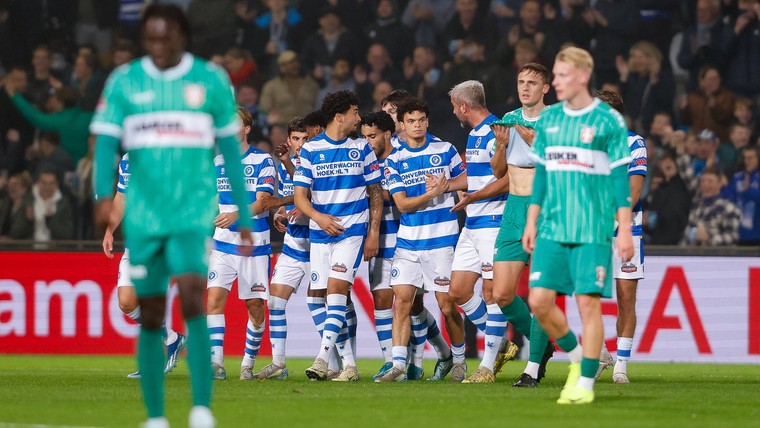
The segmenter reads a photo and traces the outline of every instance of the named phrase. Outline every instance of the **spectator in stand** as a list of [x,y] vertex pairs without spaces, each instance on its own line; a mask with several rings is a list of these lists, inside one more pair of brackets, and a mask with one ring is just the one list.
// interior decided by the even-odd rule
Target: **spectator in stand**
[[737,206],[741,213],[741,223],[739,231],[739,245],[747,245],[756,246],[760,245],[760,171],[759,167],[760,149],[756,146],[750,146],[743,151],[741,160],[740,171],[735,173],[731,182],[725,190],[726,197]]
[[145,0],[118,0],[119,4],[119,11],[117,17],[116,29],[117,37],[122,38],[126,38],[136,42],[139,40],[139,31],[140,17],[145,6]]
[[564,19],[566,28],[569,29],[567,41],[585,49],[589,49],[591,41],[594,35],[595,15],[589,6],[590,2],[583,0],[560,0],[560,10],[559,12]]
[[[260,64],[262,72],[266,73],[269,77],[276,75],[277,71],[277,59],[279,54],[287,50],[299,51],[304,36],[302,22],[302,17],[296,9],[288,6],[288,0],[264,0],[269,10],[259,16],[253,21],[255,30],[254,34],[252,51],[256,57],[256,61]],[[249,12],[246,6],[243,10],[238,10],[238,15]]]
[[76,202],[77,213],[76,222],[77,239],[94,239],[95,234],[94,231],[93,204],[93,189],[92,185],[93,175],[93,161],[96,136],[92,134],[88,140],[88,152],[86,156],[80,159],[72,176],[70,187]]
[[425,99],[427,93],[436,87],[441,76],[441,69],[436,67],[436,57],[435,50],[428,46],[417,46],[414,50],[412,58],[408,58],[404,60],[404,82],[402,86],[409,92],[417,97]]
[[382,44],[388,52],[394,64],[401,64],[404,60],[412,55],[412,51],[415,45],[411,42],[413,35],[410,29],[404,25],[399,20],[395,2],[391,0],[378,0],[377,4],[375,21],[368,25],[364,31],[364,35],[370,44],[375,43]]
[[399,86],[403,81],[402,76],[394,67],[388,52],[382,44],[376,43],[369,47],[366,56],[366,64],[358,64],[354,69],[353,75],[356,83],[356,90],[362,104],[366,104],[371,98],[374,90],[374,86],[382,81],[388,82],[395,87]]
[[717,151],[719,140],[715,133],[708,129],[702,129],[696,136],[696,143],[691,154],[687,144],[686,152],[677,159],[680,174],[690,191],[694,193],[698,190],[700,176],[705,170],[712,167],[719,168],[719,160],[717,155]]
[[730,127],[729,140],[722,143],[719,147],[717,153],[719,161],[719,165],[723,173],[728,177],[732,177],[737,170],[738,161],[743,158],[742,153],[750,142],[751,135],[749,127],[740,123],[735,123]]
[[478,80],[484,85],[487,105],[503,102],[511,91],[507,86],[504,78],[505,70],[497,65],[489,66],[486,61],[484,45],[475,40],[467,40],[454,55],[453,63],[448,70],[443,73],[438,86],[440,92],[446,93],[458,83],[468,80]]
[[738,0],[738,6],[741,12],[734,21],[724,27],[721,42],[721,51],[723,55],[723,61],[726,65],[726,84],[735,94],[752,99],[760,95],[760,51],[760,0]]
[[678,65],[689,72],[689,81],[687,87],[690,90],[697,88],[700,70],[704,67],[710,65],[716,65],[720,63],[720,39],[723,29],[720,14],[720,0],[698,0],[696,6],[696,22],[692,24],[683,31],[681,43],[677,58]]
[[0,240],[9,239],[32,239],[34,234],[34,223],[31,214],[33,207],[34,201],[31,190],[32,184],[32,179],[28,172],[24,171],[13,175],[8,179],[7,190],[6,194],[0,197]]
[[[517,40],[517,42],[514,46],[514,57],[505,63],[501,63],[505,71],[502,77],[504,84],[508,89],[507,97],[505,99],[493,100],[487,104],[495,111],[511,111],[521,106],[518,95],[517,88],[517,78],[518,72],[526,63],[540,63],[538,56],[538,51],[532,39],[526,39]],[[490,94],[486,93],[487,97]]]
[[233,2],[226,0],[192,0],[188,7],[186,15],[192,31],[192,50],[194,54],[204,57],[208,57],[220,48],[224,48],[234,45],[236,33],[236,16]]
[[476,41],[483,45],[487,52],[492,52],[495,46],[497,34],[495,30],[495,25],[490,16],[480,12],[477,0],[456,0],[455,5],[456,9],[456,13],[447,24],[442,34],[441,48],[445,50],[446,57],[450,59],[453,58],[467,40]]
[[710,129],[716,132],[721,141],[726,141],[728,137],[728,129],[734,108],[734,97],[730,90],[722,86],[720,73],[715,66],[706,66],[699,71],[699,85],[697,90],[692,91],[681,100],[680,111],[682,123],[696,129]]
[[60,136],[61,145],[76,162],[87,153],[87,139],[89,135],[89,124],[93,115],[93,111],[85,111],[76,105],[76,93],[73,89],[65,87],[57,91],[47,99],[46,108],[51,113],[44,113],[34,107],[19,93],[13,81],[6,80],[4,87],[13,104],[27,121],[42,130],[57,132]]
[[518,21],[517,17],[522,1],[523,0],[491,0],[489,13],[495,18],[498,32],[499,39],[506,37],[510,30]]
[[73,211],[70,201],[61,192],[59,182],[54,171],[42,171],[39,176],[32,190],[34,201],[30,216],[34,222],[34,231],[33,238],[37,241],[64,240],[74,238],[74,230]]
[[116,1],[92,0],[78,0],[77,5],[77,17],[75,27],[75,40],[77,45],[94,45],[99,55],[105,53],[110,49],[112,38],[111,29],[115,25],[118,14],[119,3]]
[[751,135],[751,141],[756,140],[760,135],[760,124],[758,120],[753,117],[753,104],[752,100],[745,98],[740,98],[735,100],[734,107],[733,117],[732,119],[734,123],[740,123],[745,125],[750,129]]
[[739,239],[739,230],[741,219],[741,212],[732,202],[721,196],[721,184],[724,179],[719,169],[715,167],[709,167],[699,177],[699,195],[689,214],[689,218],[682,243],[688,245],[725,246],[738,244]]
[[50,83],[51,77],[51,54],[49,48],[45,45],[38,45],[32,53],[32,69],[30,74],[26,92],[25,93],[32,104],[39,108],[43,106],[51,93],[52,88]]
[[115,42],[112,57],[112,66],[115,68],[125,64],[137,58],[138,54],[136,46],[130,39],[120,39]]
[[250,133],[255,136],[263,135],[268,128],[267,114],[263,111],[261,109],[259,105],[259,90],[255,83],[251,81],[247,81],[240,84],[236,92],[236,103],[250,112],[252,116],[252,129]]
[[402,16],[402,23],[414,31],[415,39],[415,45],[436,46],[438,41],[438,37],[456,12],[455,4],[455,0],[410,0]]
[[[320,13],[319,22],[320,28],[318,32],[309,36],[304,43],[301,54],[301,58],[305,67],[318,82],[326,83],[330,80],[331,66],[338,58],[345,58],[351,63],[357,63],[361,56],[360,48],[357,42],[357,37],[343,26],[338,9],[326,5]],[[311,107],[314,103],[310,103],[307,108]],[[284,123],[288,122],[291,118],[287,118]]]
[[243,49],[237,47],[233,47],[228,49],[224,55],[224,67],[230,78],[231,83],[236,87],[246,81],[255,79],[257,75],[257,68],[250,53]]
[[78,96],[77,104],[81,109],[89,111],[94,111],[104,84],[104,77],[100,69],[98,57],[93,53],[85,53],[77,56],[74,65],[71,82],[71,87],[77,92]]
[[288,123],[293,117],[302,116],[311,111],[319,89],[317,83],[309,76],[304,77],[300,73],[300,66],[296,52],[286,51],[281,53],[278,59],[280,70],[280,75],[264,84],[261,95],[260,106],[268,115],[268,124],[273,125],[280,125]]
[[553,34],[547,34],[541,24],[542,16],[541,5],[538,0],[526,0],[520,9],[518,22],[510,30],[507,36],[500,41],[494,53],[494,60],[500,64],[507,64],[511,62],[515,54],[515,48],[518,42],[525,39],[530,40],[539,52],[540,63],[551,64],[558,49],[560,41],[555,38]]
[[380,111],[382,106],[382,100],[390,94],[394,89],[391,83],[384,81],[380,81],[374,88],[371,98],[370,102],[366,102],[362,107],[361,111],[366,111],[373,112]]
[[[607,82],[613,82],[619,80],[619,72],[616,66],[618,62],[617,58],[626,55],[633,44],[638,39],[639,18],[640,14],[638,2],[626,0],[597,0],[593,5],[590,16],[591,25],[594,29],[594,37],[595,43],[592,52],[595,62],[595,69],[597,86]],[[626,100],[626,109],[630,111],[633,117],[633,111],[629,107],[633,101],[630,96],[624,94],[623,98]]]
[[[314,106],[315,109],[319,109],[325,96],[330,93],[342,90],[356,91],[358,85],[352,75],[351,66],[346,59],[338,59],[332,66],[331,80],[327,85],[318,92]],[[364,75],[365,79],[367,78],[366,73]]]
[[628,61],[624,60],[621,55],[616,58],[616,65],[623,91],[623,97],[626,101],[626,109],[635,125],[635,129],[639,132],[649,128],[655,113],[660,112],[672,112],[673,98],[675,94],[675,83],[671,70],[663,68],[662,55],[655,45],[646,41],[641,41],[634,44],[630,49]]
[[647,243],[658,245],[677,245],[681,240],[687,223],[692,197],[685,183],[679,175],[674,155],[669,150],[662,154],[657,162],[657,168],[650,193],[644,201],[644,224],[648,238]]
[[655,114],[649,128],[649,132],[646,133],[648,137],[654,140],[656,144],[661,145],[665,144],[665,139],[673,132],[672,117],[668,112],[661,111],[656,113]]
[[74,162],[69,154],[59,146],[59,136],[54,132],[41,132],[38,139],[38,144],[36,148],[33,145],[27,152],[27,156],[30,161],[32,175],[35,179],[38,178],[42,171],[47,171],[54,172],[59,183],[66,183],[65,178],[74,171],[75,166]]

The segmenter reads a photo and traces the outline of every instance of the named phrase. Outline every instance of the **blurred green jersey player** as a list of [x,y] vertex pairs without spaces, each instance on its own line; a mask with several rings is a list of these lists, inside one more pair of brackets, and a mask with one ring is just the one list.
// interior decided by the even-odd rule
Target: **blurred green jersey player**
[[[189,427],[215,427],[215,420],[210,411],[211,387],[210,347],[203,300],[207,267],[207,246],[216,212],[215,195],[214,145],[217,140],[225,162],[235,201],[240,212],[247,211],[247,201],[239,157],[237,136],[240,128],[229,81],[222,69],[184,52],[190,36],[189,25],[181,10],[175,6],[153,5],[145,10],[141,24],[143,46],[148,55],[116,69],[109,78],[91,126],[91,132],[98,135],[95,156],[95,189],[99,216],[106,219],[110,209],[114,173],[113,162],[120,142],[130,155],[131,180],[125,219],[125,233],[130,242],[131,274],[142,310],[142,321],[138,346],[138,367],[142,375],[141,385],[149,419],[144,426],[155,427],[169,426],[164,414],[163,381],[163,353],[161,327],[166,305],[166,286],[169,276],[174,276],[178,284],[182,309],[188,332],[188,362],[192,381],[193,403],[189,421]],[[240,216],[241,240],[251,246],[251,218]]]

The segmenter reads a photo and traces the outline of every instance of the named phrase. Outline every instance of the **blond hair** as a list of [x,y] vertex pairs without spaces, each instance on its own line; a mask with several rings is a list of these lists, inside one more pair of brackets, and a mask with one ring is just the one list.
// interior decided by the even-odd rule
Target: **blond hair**
[[589,52],[583,49],[572,46],[563,49],[556,55],[555,62],[565,62],[570,64],[577,69],[593,72],[594,64],[593,58]]
[[476,80],[468,80],[458,84],[451,89],[448,94],[452,99],[457,100],[466,104],[473,108],[481,108],[485,107],[485,98],[484,87],[482,83]]
[[631,46],[629,53],[629,68],[631,65],[630,58],[633,51],[639,51],[651,61],[652,60],[662,64],[663,57],[662,53],[653,43],[646,41],[640,41]]

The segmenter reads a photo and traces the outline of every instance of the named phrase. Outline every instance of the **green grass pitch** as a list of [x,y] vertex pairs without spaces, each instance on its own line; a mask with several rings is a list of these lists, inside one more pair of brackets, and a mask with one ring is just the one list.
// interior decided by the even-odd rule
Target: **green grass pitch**
[[[363,379],[359,383],[309,382],[303,373],[310,360],[289,359],[290,380],[285,381],[245,382],[237,380],[239,359],[227,358],[228,380],[215,383],[212,408],[221,427],[377,427],[528,427],[663,426],[671,428],[686,426],[760,426],[760,367],[748,365],[666,364],[630,363],[629,372],[633,383],[629,385],[612,385],[610,370],[606,371],[596,387],[596,402],[587,406],[568,407],[554,404],[567,374],[566,363],[550,363],[547,377],[537,389],[527,390],[510,387],[523,368],[524,361],[509,362],[494,384],[484,385],[420,382],[397,384],[373,384],[370,377],[380,366],[380,360],[363,360],[358,363]],[[137,426],[145,417],[138,382],[125,377],[136,365],[131,357],[53,356],[0,356],[0,427],[32,425],[107,426]],[[187,366],[182,360],[177,369],[166,377],[167,415],[173,426],[187,426],[190,399]],[[426,374],[432,373],[434,361],[426,361]],[[477,366],[477,361],[467,361],[471,372]],[[260,359],[256,367],[262,367],[269,361]]]

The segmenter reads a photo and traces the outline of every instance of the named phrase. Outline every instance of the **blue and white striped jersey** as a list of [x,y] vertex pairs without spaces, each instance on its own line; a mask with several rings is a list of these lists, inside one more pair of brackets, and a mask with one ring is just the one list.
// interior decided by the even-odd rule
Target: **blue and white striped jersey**
[[[496,142],[493,132],[488,124],[499,119],[492,114],[469,132],[466,150],[466,164],[468,188],[467,193],[471,194],[482,189],[496,180],[490,163]],[[466,208],[467,216],[465,226],[469,229],[492,228],[499,228],[504,207],[508,195],[504,194],[492,198],[471,203]]]
[[[401,214],[391,199],[390,201],[384,201],[383,214],[380,227],[379,247],[378,258],[392,259],[394,255],[397,241],[397,235],[399,227],[399,219]],[[387,180],[384,172],[381,179],[381,183],[383,190],[389,190]],[[377,160],[381,171],[385,171],[387,159]]]
[[[256,192],[267,192],[274,195],[275,170],[273,161],[269,154],[251,146],[246,153],[242,155],[242,161],[246,190],[250,197],[250,204],[256,202]],[[251,256],[271,255],[272,251],[270,239],[270,231],[268,221],[269,212],[265,211],[252,217],[252,227],[253,249]],[[238,209],[233,200],[231,187],[225,169],[223,156],[219,155],[214,158],[216,170],[216,177],[219,209],[221,213],[236,212]],[[213,237],[214,241],[214,249],[224,253],[240,255],[240,235],[238,231],[238,221],[226,229],[216,227]]]
[[[391,140],[391,144],[394,148],[398,148],[404,142],[400,140],[399,135],[394,133],[391,137],[390,142]],[[438,138],[438,137],[431,134],[427,133],[426,138],[433,141],[443,141]]]
[[314,220],[310,221],[310,241],[316,243],[338,242],[352,236],[366,236],[368,230],[369,212],[366,185],[380,183],[380,172],[376,157],[366,140],[348,138],[338,141],[330,139],[324,132],[305,143],[301,150],[300,157],[301,161],[295,173],[294,185],[311,189],[313,207],[319,212],[340,218],[340,223],[345,229],[340,236],[331,236],[322,230]]
[[[284,237],[282,254],[285,254],[301,262],[310,262],[309,247],[309,218],[303,214],[296,222],[288,224],[286,233]],[[281,162],[278,166],[278,190],[281,198],[294,195],[293,179]],[[296,168],[300,162],[299,157],[293,156],[291,159]],[[296,205],[287,205],[285,210],[289,211],[293,209]]]
[[125,193],[128,187],[129,179],[131,174],[129,167],[129,161],[128,154],[124,154],[119,163],[119,172],[116,192]]
[[[646,176],[648,164],[647,155],[647,150],[645,140],[640,136],[628,130],[628,135],[627,139],[632,158],[628,168],[628,176],[639,175]],[[637,204],[632,209],[632,236],[643,236],[643,213],[642,203],[640,199]]]
[[[429,136],[424,146],[413,149],[404,144],[390,154],[386,163],[385,174],[390,195],[405,190],[407,197],[416,197],[425,193],[425,181],[428,174],[439,176],[443,173],[447,178],[455,178],[466,172],[460,156],[450,143],[432,140]],[[426,206],[414,212],[401,214],[397,240],[397,248],[413,250],[425,250],[441,248],[457,245],[459,229],[456,213],[449,212],[455,204],[453,194],[449,192],[429,201]]]

